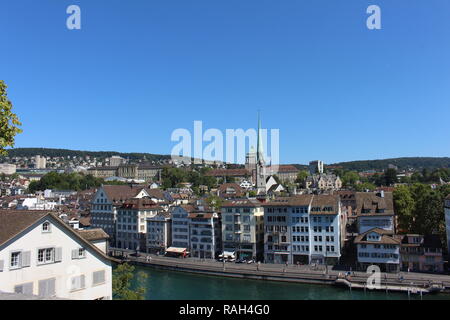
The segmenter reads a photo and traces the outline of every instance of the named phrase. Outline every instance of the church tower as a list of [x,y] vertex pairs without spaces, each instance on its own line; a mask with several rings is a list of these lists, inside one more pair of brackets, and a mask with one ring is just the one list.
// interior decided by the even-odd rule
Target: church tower
[[259,114],[258,115],[258,130],[257,143],[256,166],[256,184],[257,194],[265,194],[266,192],[266,168],[264,158],[263,144],[261,126],[261,122]]

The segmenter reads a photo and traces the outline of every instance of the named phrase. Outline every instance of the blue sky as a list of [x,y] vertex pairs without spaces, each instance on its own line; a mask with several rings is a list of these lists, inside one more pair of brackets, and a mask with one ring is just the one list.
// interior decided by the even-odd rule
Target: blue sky
[[[0,12],[1,39],[0,44],[0,78],[6,81],[10,98],[25,130],[16,139],[16,147],[42,147],[130,152],[170,153],[175,143],[170,141],[172,130],[179,128],[193,129],[193,120],[202,120],[204,128],[232,129],[257,127],[257,109],[261,111],[263,128],[280,128],[280,159],[282,163],[304,163],[318,158],[328,163],[342,161],[410,156],[450,156],[450,2],[446,0],[399,0],[395,1],[273,0],[88,0],[3,0]],[[66,8],[73,3],[79,5],[82,12],[82,30],[66,29]],[[381,6],[382,30],[368,30],[366,8],[372,4]]]

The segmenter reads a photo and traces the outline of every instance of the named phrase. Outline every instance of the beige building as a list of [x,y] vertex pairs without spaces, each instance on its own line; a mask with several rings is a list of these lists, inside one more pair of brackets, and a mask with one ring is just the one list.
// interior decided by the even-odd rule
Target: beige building
[[305,182],[305,188],[308,189],[331,190],[338,190],[342,188],[342,183],[341,179],[337,176],[333,174],[315,174],[317,175],[312,175],[307,178]]
[[123,164],[118,166],[100,167],[96,167],[88,169],[88,173],[94,175],[92,176],[100,178],[119,177],[129,179],[141,180],[148,181],[155,180],[159,180],[162,169],[161,167],[149,165]]
[[0,174],[11,175],[15,173],[16,173],[16,165],[12,164],[2,163],[4,164],[0,164]]

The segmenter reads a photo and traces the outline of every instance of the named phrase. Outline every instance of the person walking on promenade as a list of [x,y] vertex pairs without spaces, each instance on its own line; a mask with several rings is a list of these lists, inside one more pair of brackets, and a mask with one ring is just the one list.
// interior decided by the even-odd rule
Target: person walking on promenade
[[260,265],[260,261],[258,261],[257,264],[257,271],[259,271]]

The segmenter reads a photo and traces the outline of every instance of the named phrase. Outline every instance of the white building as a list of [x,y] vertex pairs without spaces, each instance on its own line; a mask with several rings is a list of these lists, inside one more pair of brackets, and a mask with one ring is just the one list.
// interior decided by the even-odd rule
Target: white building
[[38,169],[45,169],[46,167],[46,158],[44,157],[39,156],[41,155],[36,155],[35,158],[35,168]]
[[190,248],[190,233],[189,228],[190,228],[188,215],[192,207],[192,205],[187,204],[178,206],[172,208],[171,214],[172,218],[172,246],[176,248],[183,248],[187,250]]
[[382,271],[389,272],[398,272],[400,267],[400,245],[401,241],[393,236],[391,232],[380,228],[373,228],[356,237],[354,242],[357,246],[357,255],[358,263],[361,269],[366,270],[371,265],[378,265]]
[[384,192],[382,191],[378,193],[370,192],[357,192],[355,196],[358,231],[361,234],[366,232],[374,228],[379,228],[388,231],[392,234],[395,232],[395,217],[393,200],[393,196],[391,192]]
[[447,247],[450,253],[450,195],[448,195],[445,200],[445,214],[446,230],[448,247]]
[[0,164],[0,174],[11,175],[15,173],[16,173],[16,165],[12,164],[11,164],[4,163]]
[[147,243],[147,253],[155,253],[164,254],[165,252],[171,245],[172,238],[171,233],[171,216],[169,212],[160,211],[152,217],[146,218],[147,224],[147,237],[146,235]]
[[140,198],[138,199],[131,199],[124,202],[117,210],[117,217],[116,240],[117,247],[120,248],[134,250],[138,250],[146,252],[147,238],[147,223],[146,219],[149,218],[154,217],[161,209],[155,202],[147,198]]
[[290,197],[281,197],[264,204],[265,250],[264,249],[265,262],[272,263],[323,263],[334,264],[340,259],[345,233],[346,216],[342,210],[339,195],[313,195],[309,194]]
[[213,259],[219,255],[222,249],[221,226],[218,213],[213,211],[205,207],[199,206],[188,212],[189,213],[188,217],[190,225],[190,248],[191,256],[200,258]]
[[83,235],[72,229],[51,213],[4,210],[0,212],[0,291],[45,297],[52,297],[87,300],[112,299],[112,261],[101,248],[91,243],[83,237]]

